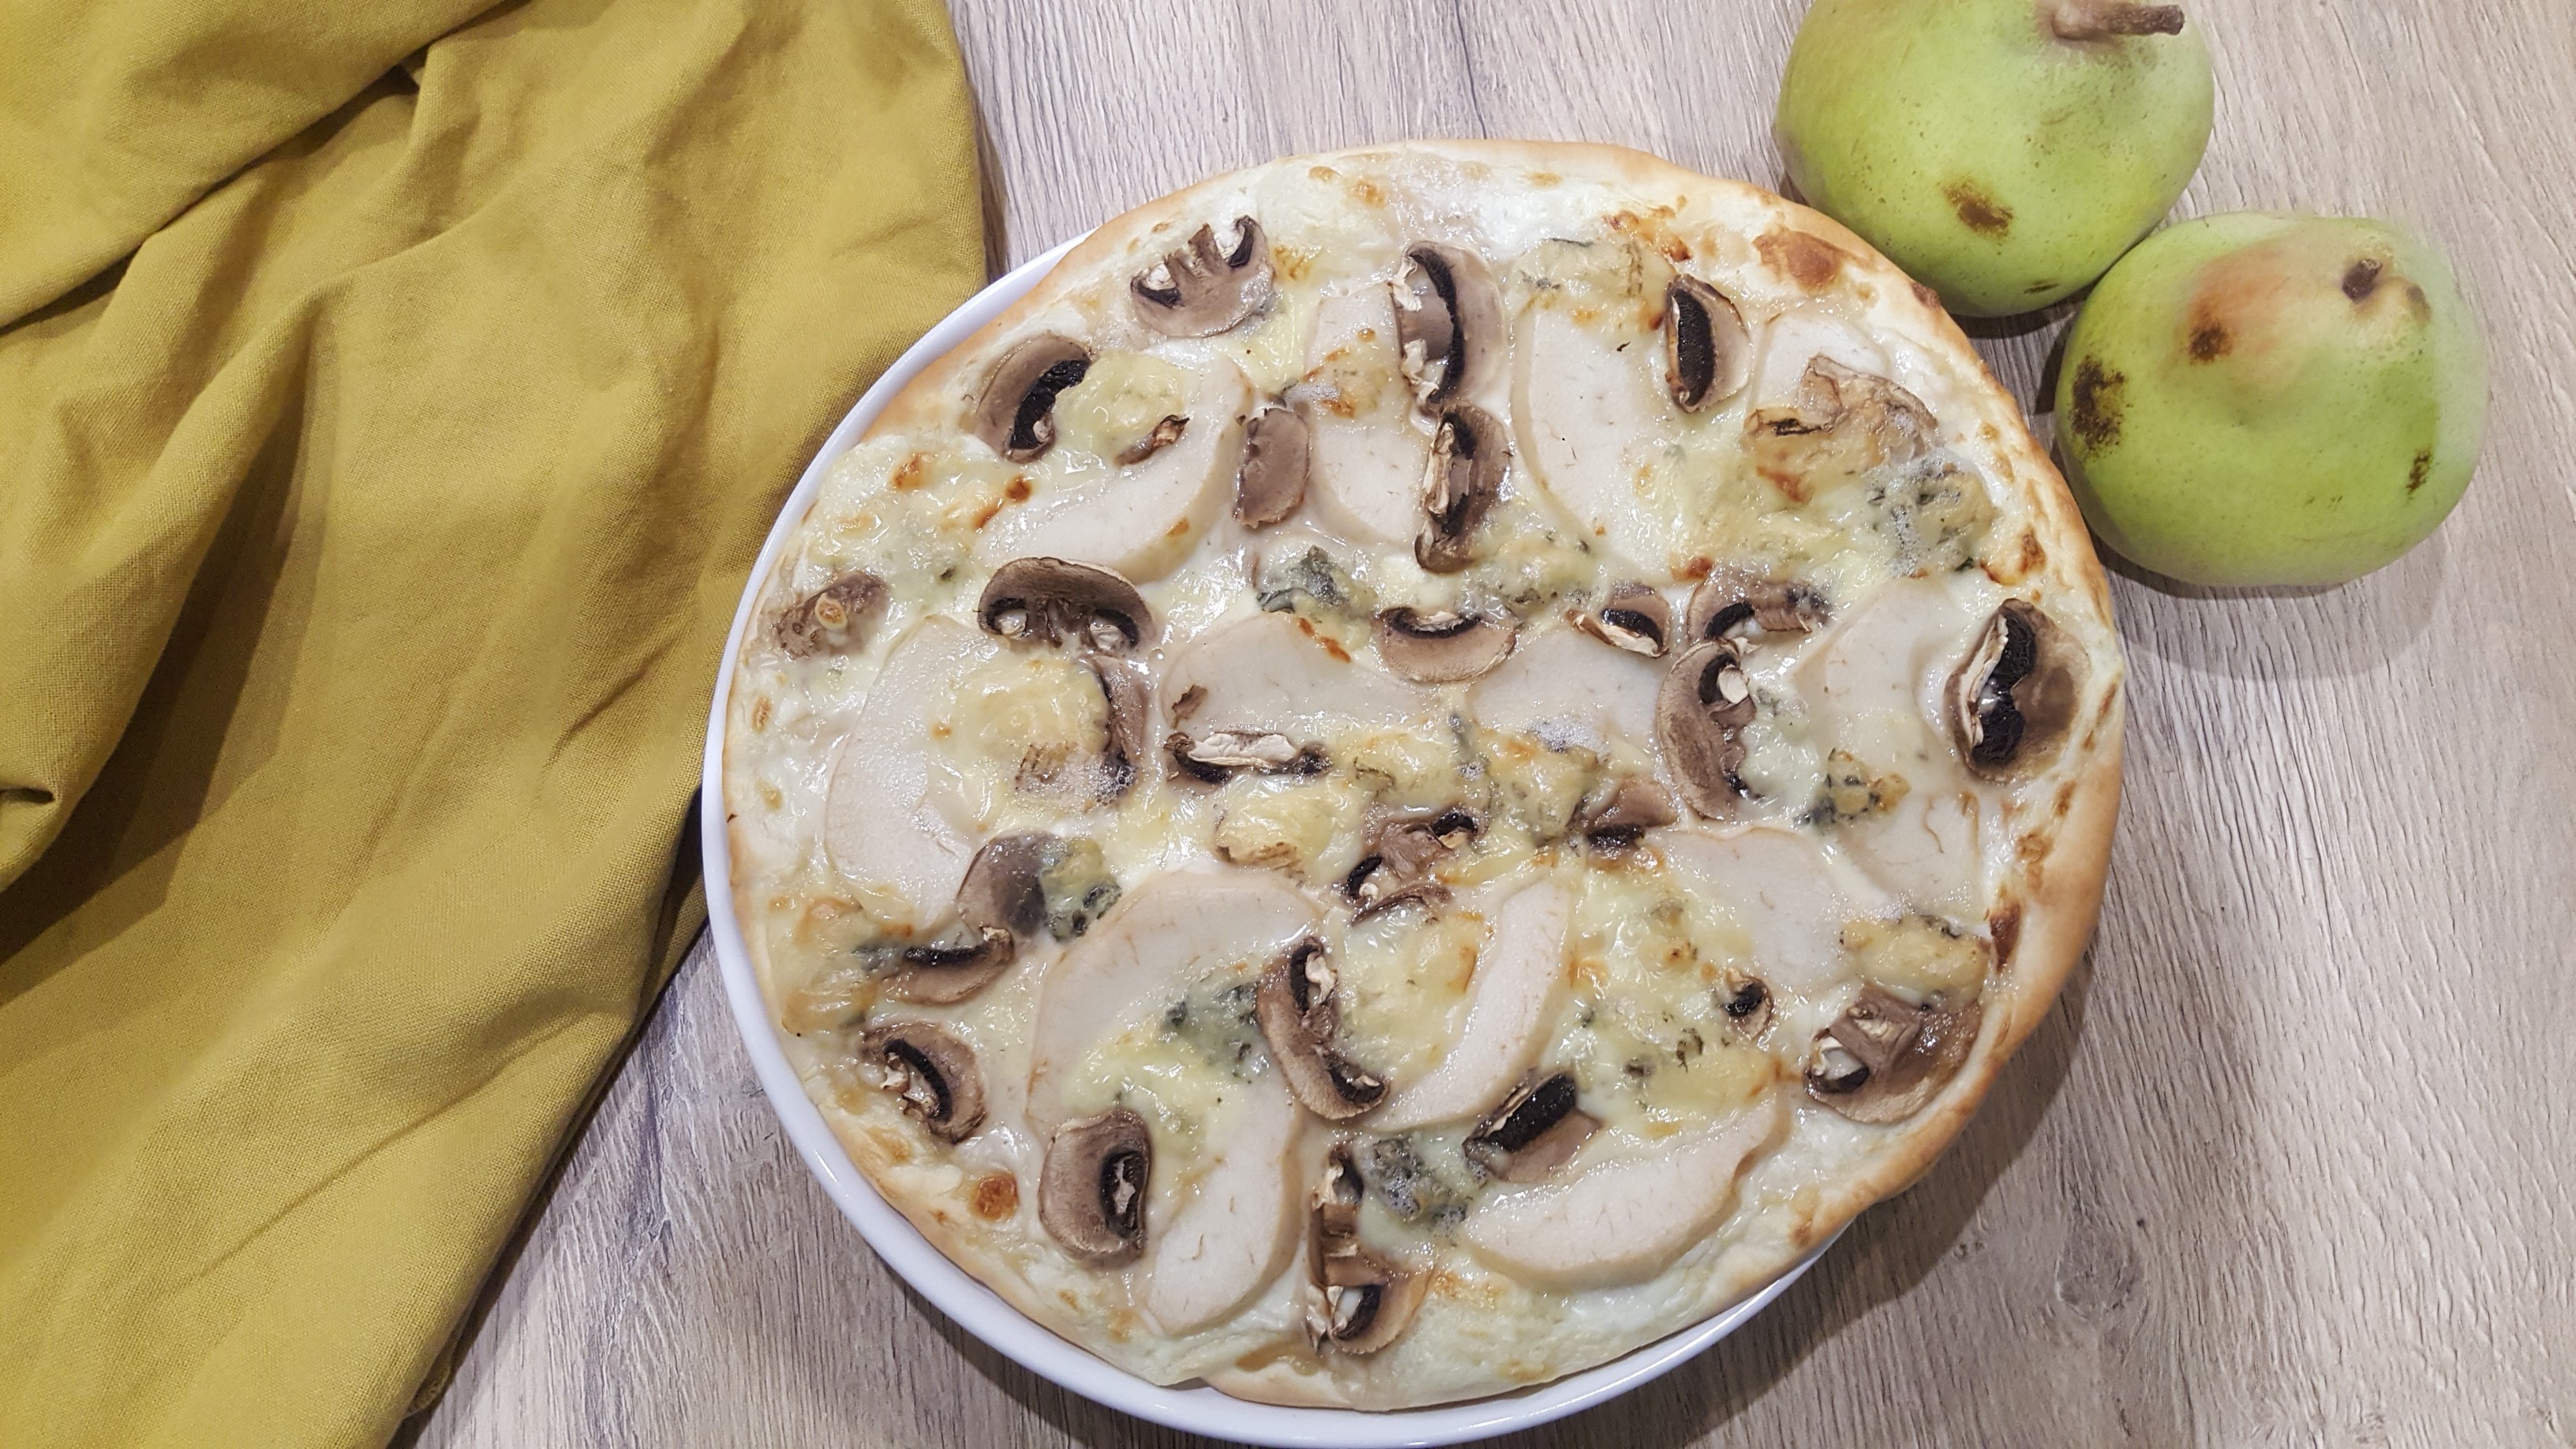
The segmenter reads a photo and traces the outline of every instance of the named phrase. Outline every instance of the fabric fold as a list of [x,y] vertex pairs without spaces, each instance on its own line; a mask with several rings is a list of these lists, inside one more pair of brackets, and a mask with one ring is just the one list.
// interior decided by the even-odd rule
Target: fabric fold
[[382,1441],[411,1403],[582,1108],[697,924],[673,881],[722,636],[763,532],[806,458],[869,378],[982,280],[971,107],[943,11],[926,1],[420,0],[360,10],[118,3],[0,16],[0,342],[0,1444],[324,1444]]

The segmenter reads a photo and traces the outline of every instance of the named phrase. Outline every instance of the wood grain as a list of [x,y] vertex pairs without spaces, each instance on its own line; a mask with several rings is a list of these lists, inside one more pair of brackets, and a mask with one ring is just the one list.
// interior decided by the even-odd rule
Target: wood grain
[[[2412,223],[2448,249],[2492,332],[2496,402],[2485,464],[2463,507],[2430,543],[2375,577],[2329,591],[2195,596],[2117,582],[2133,677],[2129,800],[2093,955],[1969,1132],[1918,1188],[1866,1216],[1816,1270],[1738,1337],[1643,1392],[1530,1437],[1529,1444],[1655,1449],[1686,1444],[2567,1444],[2576,1438],[2576,1213],[2561,1179],[2576,1160],[2576,1091],[2567,1084],[2576,938],[2576,466],[2576,20],[2561,0],[2196,0],[2220,69],[2218,133],[2184,212],[2260,207],[2377,213]],[[884,1271],[787,1150],[736,1039],[710,962],[693,958],[571,1163],[440,1406],[409,1430],[423,1446],[1178,1443],[1036,1380],[950,1326]],[[1523,3],[956,0],[994,174],[997,260],[1017,260],[1108,215],[1209,173],[1288,152],[1415,135],[1535,136],[1627,142],[1708,171],[1777,184],[1767,119],[1801,0],[1527,0]],[[1978,330],[1997,376],[2033,404],[2067,312]]]

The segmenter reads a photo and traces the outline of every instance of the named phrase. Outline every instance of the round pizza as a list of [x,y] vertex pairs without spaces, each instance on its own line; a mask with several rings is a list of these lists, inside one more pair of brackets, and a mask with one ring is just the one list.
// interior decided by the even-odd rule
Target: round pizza
[[2094,924],[2117,799],[2123,670],[2103,577],[2064,485],[1936,300],[1837,224],[1769,193],[1601,146],[1437,142],[1291,159],[1210,180],[1105,224],[992,323],[914,380],[830,470],[763,587],[736,664],[723,751],[737,910],[788,1056],[855,1163],[933,1244],[1036,1321],[1130,1372],[1265,1401],[1394,1409],[1509,1391],[1594,1365],[1722,1310],[1927,1168],[2046,1009]]

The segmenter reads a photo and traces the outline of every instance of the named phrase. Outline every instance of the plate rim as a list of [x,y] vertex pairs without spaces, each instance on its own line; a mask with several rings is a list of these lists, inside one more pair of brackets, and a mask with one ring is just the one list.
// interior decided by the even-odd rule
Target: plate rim
[[1430,1449],[1542,1425],[1610,1400],[1673,1370],[1728,1336],[1786,1291],[1840,1237],[1840,1230],[1765,1285],[1717,1313],[1599,1365],[1514,1393],[1419,1409],[1368,1410],[1270,1405],[1227,1396],[1208,1386],[1159,1386],[1110,1363],[1023,1314],[930,1244],[851,1162],[787,1059],[772,1023],[735,913],[723,785],[724,733],[735,664],[766,579],[817,496],[824,476],[909,381],[1031,290],[1084,235],[1041,252],[986,285],[912,344],[867,388],[826,438],[783,503],[743,588],[716,673],[703,754],[698,808],[708,930],[734,1023],[770,1105],[800,1159],[883,1264],[951,1320],[1015,1364],[1091,1401],[1166,1427],[1282,1449]]

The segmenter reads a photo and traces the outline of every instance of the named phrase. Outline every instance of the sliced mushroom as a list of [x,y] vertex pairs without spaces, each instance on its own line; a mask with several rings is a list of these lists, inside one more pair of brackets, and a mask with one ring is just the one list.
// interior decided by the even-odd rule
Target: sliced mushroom
[[1565,979],[1564,948],[1570,904],[1564,888],[1544,878],[1514,893],[1495,912],[1490,933],[1473,975],[1464,1021],[1438,1066],[1393,1096],[1371,1126],[1387,1133],[1480,1115],[1502,1097],[1532,1062],[1543,1044],[1541,1031],[1559,997]]
[[1114,1266],[1139,1257],[1147,1239],[1147,1200],[1152,1164],[1152,1143],[1145,1121],[1134,1111],[1120,1106],[1096,1116],[1065,1122],[1050,1138],[1041,1167],[1039,1206],[1041,1225],[1072,1258],[1097,1266]]
[[1598,792],[1575,814],[1575,828],[1593,849],[1613,853],[1633,847],[1647,830],[1674,824],[1678,818],[1670,798],[1662,788],[1646,777],[1625,776]]
[[1481,399],[1502,375],[1509,352],[1500,291],[1482,258],[1461,249],[1426,241],[1408,249],[1404,277],[1394,292],[1397,336],[1407,370],[1427,411],[1439,412],[1458,402]]
[[1090,368],[1091,352],[1082,343],[1052,332],[1027,338],[1007,350],[988,375],[972,416],[974,434],[1011,461],[1030,461],[1044,454],[1056,440],[1056,427],[1053,410],[1057,395],[1079,383]]
[[1375,1107],[1387,1092],[1383,1079],[1356,1066],[1343,1056],[1334,1041],[1339,1025],[1335,978],[1323,943],[1310,936],[1289,949],[1265,972],[1256,989],[1255,1019],[1291,1093],[1307,1110],[1330,1121],[1344,1121]]
[[1740,776],[1746,750],[1739,732],[1757,713],[1751,684],[1733,644],[1720,640],[1698,644],[1681,655],[1666,674],[1657,696],[1655,735],[1685,802],[1697,813],[1711,819],[1732,819],[1746,790]]
[[903,1021],[874,1026],[863,1033],[859,1045],[863,1056],[878,1070],[880,1087],[898,1097],[903,1110],[917,1119],[935,1138],[952,1143],[965,1140],[981,1126],[986,1114],[986,1098],[973,1048],[942,1027],[925,1021]]
[[864,646],[868,627],[882,611],[890,593],[882,578],[864,570],[852,570],[835,578],[790,606],[777,619],[774,636],[782,652],[795,659],[826,653],[845,653]]
[[1075,939],[1114,904],[1121,892],[1097,843],[1087,838],[1064,838],[1041,832],[1000,836],[987,843],[975,856],[957,893],[957,918],[971,925],[1000,927],[1021,940],[1033,940],[1043,933],[1061,942]]
[[1757,976],[1733,970],[1722,983],[1720,1007],[1732,1030],[1744,1040],[1758,1039],[1767,1028],[1774,1015],[1775,1003],[1768,985]]
[[1667,1138],[1640,1155],[1593,1163],[1567,1178],[1488,1194],[1460,1227],[1460,1238],[1479,1259],[1535,1287],[1572,1290],[1637,1282],[1652,1278],[1703,1237],[1723,1217],[1747,1159],[1770,1143],[1786,1116],[1776,1094],[1769,1094],[1724,1122]]
[[1480,1120],[1464,1141],[1463,1150],[1469,1160],[1500,1181],[1523,1184],[1542,1180],[1570,1161],[1602,1124],[1599,1119],[1579,1109],[1577,1084],[1571,1074],[1560,1072],[1542,1077],[1533,1072],[1511,1096]]
[[1428,1279],[1367,1248],[1359,1239],[1359,1209],[1365,1185],[1347,1144],[1336,1143],[1330,1150],[1310,1206],[1308,1244],[1309,1275],[1320,1301],[1309,1309],[1307,1329],[1316,1347],[1356,1355],[1370,1354],[1393,1342],[1409,1324],[1425,1294]]
[[1835,483],[1881,467],[1911,461],[1930,451],[1938,438],[1938,424],[1928,408],[1910,392],[1883,377],[1864,373],[1819,353],[1808,365],[1791,406],[1756,410],[1747,419],[1747,434],[1757,471],[1794,501],[1805,501]]
[[2009,599],[1991,616],[1976,647],[1960,665],[1945,688],[1954,740],[1971,771],[1998,780],[2040,765],[2055,753],[2071,729],[2088,666],[2082,647],[2046,613],[2028,602]]
[[1104,745],[1097,765],[1094,798],[1103,803],[1116,803],[1130,790],[1151,750],[1148,735],[1151,710],[1151,676],[1139,661],[1091,653],[1083,661],[1099,681],[1106,703]]
[[1952,1001],[1936,996],[1918,1004],[1873,982],[1864,985],[1858,998],[1814,1040],[1805,1070],[1809,1095],[1853,1121],[1882,1125],[1907,1119],[1928,1104],[1957,1072],[1974,1046],[1982,1019],[1982,1006],[1977,1000]]
[[1016,940],[1011,930],[995,925],[975,925],[960,921],[926,941],[900,948],[895,954],[897,969],[882,983],[885,994],[896,1000],[917,1004],[950,1005],[970,999],[999,977],[1016,958]]
[[1199,227],[1181,247],[1167,253],[1155,266],[1131,279],[1131,291],[1139,317],[1148,327],[1167,336],[1192,338],[1212,336],[1230,330],[1268,304],[1274,287],[1271,252],[1259,223],[1247,214],[1236,219],[1233,246],[1220,249],[1212,224]]
[[1135,586],[1113,570],[1053,557],[1025,557],[1010,560],[995,571],[980,595],[976,614],[984,630],[1004,639],[1057,644],[1070,639],[1089,650],[1120,655],[1152,642],[1157,629],[1153,615]]
[[1575,616],[1576,627],[1602,642],[1645,658],[1661,658],[1670,640],[1670,605],[1660,592],[1645,584],[1632,582],[1613,587],[1600,609]]
[[1392,675],[1423,686],[1458,683],[1485,675],[1511,654],[1517,635],[1517,623],[1507,616],[1455,610],[1423,611],[1397,606],[1377,615],[1375,636],[1380,658]]
[[1821,591],[1805,582],[1765,578],[1742,570],[1725,568],[1715,570],[1694,589],[1686,614],[1686,637],[1695,642],[1717,640],[1754,626],[1769,634],[1809,634],[1830,620],[1830,609]]
[[1481,825],[1470,811],[1456,808],[1437,812],[1410,812],[1384,816],[1372,823],[1365,845],[1365,855],[1344,878],[1343,891],[1356,907],[1355,919],[1371,916],[1406,901],[1437,901],[1447,895],[1432,874],[1439,862],[1462,847],[1480,831]]
[[1736,395],[1750,379],[1753,359],[1751,336],[1738,309],[1730,299],[1708,283],[1686,275],[1676,275],[1667,292],[1664,328],[1667,380],[1675,404],[1687,412],[1696,412]]
[[1241,773],[1308,775],[1322,773],[1330,765],[1319,744],[1299,744],[1281,733],[1223,729],[1195,739],[1182,730],[1168,734],[1164,744],[1177,776],[1215,785]]
[[1243,455],[1237,471],[1233,515],[1237,522],[1252,530],[1268,527],[1287,519],[1304,501],[1310,469],[1310,430],[1304,418],[1294,409],[1272,405],[1253,416],[1246,425]]
[[1510,445],[1502,425],[1484,409],[1462,405],[1443,414],[1436,430],[1423,492],[1423,518],[1415,538],[1415,559],[1426,571],[1443,574],[1460,572],[1476,561],[1472,535],[1500,499]]

